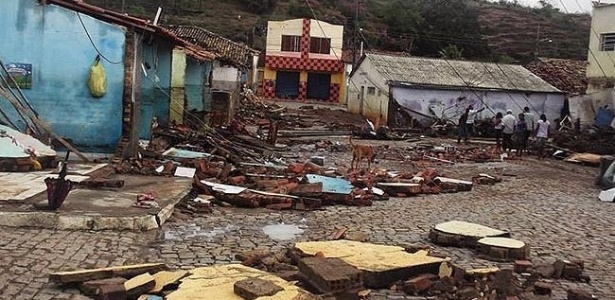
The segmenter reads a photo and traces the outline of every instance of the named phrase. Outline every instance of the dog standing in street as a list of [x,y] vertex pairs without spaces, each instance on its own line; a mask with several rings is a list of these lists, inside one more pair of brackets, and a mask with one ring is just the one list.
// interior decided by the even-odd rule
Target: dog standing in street
[[[363,145],[354,144],[352,140],[352,131],[349,137],[349,143],[352,148],[352,154],[353,156],[351,164],[351,170],[358,169],[358,168],[362,160],[366,159],[368,163],[368,170],[371,169],[371,163],[374,161],[376,154],[375,148],[373,146]],[[354,165],[356,161],[356,166]]]

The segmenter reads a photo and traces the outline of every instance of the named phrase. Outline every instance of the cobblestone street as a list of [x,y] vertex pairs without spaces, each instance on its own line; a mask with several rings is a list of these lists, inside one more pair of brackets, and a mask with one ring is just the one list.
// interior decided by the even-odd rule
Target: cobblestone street
[[[592,277],[591,285],[557,280],[553,299],[566,299],[566,288],[573,286],[583,287],[601,299],[615,299],[615,254],[614,205],[596,200],[599,190],[592,185],[597,170],[554,161],[540,162],[529,159],[512,163],[462,164],[437,168],[440,172],[455,178],[466,179],[479,173],[514,174],[518,176],[503,176],[504,181],[493,186],[477,185],[472,192],[451,194],[429,195],[411,198],[393,198],[389,201],[377,202],[371,207],[327,207],[324,211],[306,212],[257,209],[217,208],[214,213],[193,219],[181,214],[177,215],[161,229],[148,232],[74,232],[19,228],[2,228],[0,235],[0,299],[87,299],[75,289],[62,289],[47,283],[47,274],[54,271],[117,265],[132,263],[162,261],[172,267],[189,268],[214,264],[235,262],[235,255],[246,250],[261,248],[272,250],[283,249],[296,241],[323,240],[333,232],[336,227],[347,226],[349,235],[364,234],[370,242],[394,245],[428,244],[427,234],[431,226],[445,221],[457,220],[477,223],[512,232],[512,237],[531,244],[531,259],[534,263],[551,262],[557,258],[585,260],[586,272]],[[470,250],[436,247],[437,251],[452,256],[453,263],[475,267],[495,265],[508,266],[474,258]],[[293,240],[275,241],[265,234],[263,226],[282,223],[300,226],[303,231]],[[405,299],[403,295],[388,291],[373,292],[373,299]]]

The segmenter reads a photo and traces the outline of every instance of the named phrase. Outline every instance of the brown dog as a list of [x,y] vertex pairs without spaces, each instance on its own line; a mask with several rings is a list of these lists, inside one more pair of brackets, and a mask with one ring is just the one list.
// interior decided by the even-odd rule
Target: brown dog
[[[353,170],[359,167],[360,164],[363,159],[366,159],[368,163],[368,170],[371,169],[371,163],[374,161],[376,154],[374,147],[366,145],[357,145],[352,142],[352,132],[349,138],[349,143],[352,148],[352,152],[353,156],[351,164],[351,169]],[[354,165],[356,161],[356,166]]]

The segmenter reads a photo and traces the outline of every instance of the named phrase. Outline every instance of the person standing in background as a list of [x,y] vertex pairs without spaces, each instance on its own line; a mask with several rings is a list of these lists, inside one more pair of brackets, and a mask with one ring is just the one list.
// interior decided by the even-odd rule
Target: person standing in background
[[550,123],[547,119],[545,114],[541,114],[539,121],[537,123],[535,135],[536,137],[536,145],[538,152],[538,158],[541,159],[544,157],[544,147],[549,134],[550,127]]
[[512,110],[508,109],[506,116],[502,117],[503,132],[502,130],[503,136],[503,150],[506,151],[510,156],[510,152],[512,149],[512,138],[515,128],[517,120],[513,114]]
[[528,143],[529,137],[533,135],[535,130],[535,126],[536,122],[535,121],[535,117],[533,113],[531,113],[529,107],[525,106],[527,107],[524,107],[524,113],[523,111],[525,121],[527,125],[527,129],[525,137],[525,142],[526,148]]
[[466,144],[468,140],[468,136],[467,121],[470,108],[467,108],[465,112],[460,116],[458,123],[458,144],[460,144],[461,140],[462,138]]
[[522,156],[523,152],[527,149],[527,124],[523,113],[520,113],[518,116],[519,119],[517,121],[514,132],[514,139],[516,147],[517,152],[517,156]]
[[503,126],[502,119],[503,117],[501,112],[498,112],[495,117],[494,120],[494,129],[496,141],[496,149],[501,149],[501,142]]
[[[474,128],[475,120],[477,114],[485,109],[484,107],[478,110],[474,110],[474,109],[473,105],[470,105],[467,109],[467,115],[468,113],[466,124],[467,136],[470,137],[472,136],[474,132]],[[468,141],[466,137],[466,139],[466,144]]]

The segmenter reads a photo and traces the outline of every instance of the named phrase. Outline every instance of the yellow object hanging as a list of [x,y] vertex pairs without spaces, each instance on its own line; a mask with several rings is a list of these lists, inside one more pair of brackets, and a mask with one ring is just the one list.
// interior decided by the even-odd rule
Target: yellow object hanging
[[94,63],[90,69],[90,73],[89,76],[88,85],[90,92],[93,97],[98,98],[103,97],[106,93],[106,73],[101,61],[100,62],[100,57],[97,57]]

